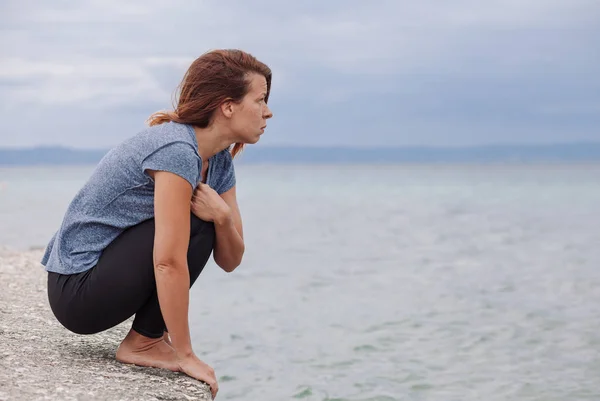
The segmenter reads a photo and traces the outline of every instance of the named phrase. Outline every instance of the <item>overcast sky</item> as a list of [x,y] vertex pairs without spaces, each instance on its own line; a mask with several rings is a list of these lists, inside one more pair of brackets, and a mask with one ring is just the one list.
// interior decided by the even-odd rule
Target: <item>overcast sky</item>
[[208,49],[241,47],[269,65],[274,73],[270,104],[275,114],[261,145],[305,145],[388,146],[421,145],[455,146],[501,143],[545,143],[588,140],[600,141],[600,0],[487,0],[305,1],[255,0],[250,1],[150,0],[3,0],[0,5],[0,146],[64,145],[75,147],[111,147],[140,130],[151,112],[171,107],[174,91],[190,62]]

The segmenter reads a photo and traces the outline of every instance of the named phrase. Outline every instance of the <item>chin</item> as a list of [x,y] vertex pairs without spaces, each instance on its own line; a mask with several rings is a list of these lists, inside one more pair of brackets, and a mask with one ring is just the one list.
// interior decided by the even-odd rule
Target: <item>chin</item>
[[239,138],[236,142],[247,144],[253,144],[257,143],[260,139],[263,133],[261,132],[260,132],[253,135],[248,133],[245,135]]

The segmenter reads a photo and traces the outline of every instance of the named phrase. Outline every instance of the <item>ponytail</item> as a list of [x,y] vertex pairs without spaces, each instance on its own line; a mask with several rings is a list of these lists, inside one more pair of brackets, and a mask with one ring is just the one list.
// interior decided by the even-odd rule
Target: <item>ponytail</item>
[[146,121],[149,126],[159,125],[163,123],[172,122],[176,122],[180,123],[181,122],[177,113],[173,111],[160,111],[152,114]]

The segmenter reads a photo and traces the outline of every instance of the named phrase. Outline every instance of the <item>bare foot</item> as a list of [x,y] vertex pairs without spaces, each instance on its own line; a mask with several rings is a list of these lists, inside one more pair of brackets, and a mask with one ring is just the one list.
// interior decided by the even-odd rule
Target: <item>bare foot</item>
[[120,345],[116,354],[116,358],[119,362],[141,366],[153,367],[167,369],[174,371],[179,371],[179,366],[176,360],[176,354],[173,348],[167,344],[162,337],[156,339],[145,337],[131,329]]
[[171,340],[169,335],[167,331],[165,331],[163,335],[163,338],[166,343],[170,346],[172,346]]

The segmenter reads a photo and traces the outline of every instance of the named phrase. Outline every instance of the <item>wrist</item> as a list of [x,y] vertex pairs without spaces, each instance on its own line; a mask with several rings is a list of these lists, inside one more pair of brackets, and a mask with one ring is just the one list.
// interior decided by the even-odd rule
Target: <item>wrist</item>
[[229,208],[223,208],[217,215],[214,220],[214,223],[218,225],[224,225],[232,221],[232,216],[231,209]]

